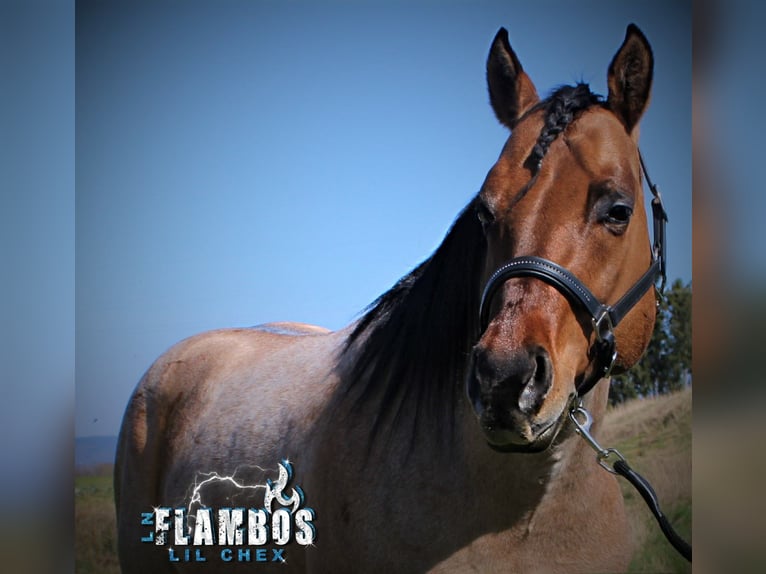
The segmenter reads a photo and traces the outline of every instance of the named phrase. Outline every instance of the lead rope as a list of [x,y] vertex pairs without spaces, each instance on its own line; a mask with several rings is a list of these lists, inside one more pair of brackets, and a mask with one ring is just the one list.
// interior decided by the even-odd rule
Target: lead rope
[[[655,517],[663,533],[674,549],[690,562],[692,561],[692,546],[677,533],[661,510],[657,496],[649,482],[629,466],[624,456],[613,448],[603,448],[590,433],[590,428],[593,420],[591,415],[582,405],[581,401],[573,406],[569,413],[569,417],[575,427],[575,432],[583,438],[589,446],[595,450],[597,454],[596,459],[599,465],[610,473],[623,476],[640,494]],[[612,457],[617,458],[610,467],[607,461]],[[578,421],[578,416],[583,417],[583,422]]]

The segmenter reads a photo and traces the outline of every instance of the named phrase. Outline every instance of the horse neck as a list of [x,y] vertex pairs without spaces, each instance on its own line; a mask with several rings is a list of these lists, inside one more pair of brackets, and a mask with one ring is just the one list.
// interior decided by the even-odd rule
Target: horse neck
[[[461,473],[473,505],[483,513],[482,521],[495,523],[499,527],[507,526],[511,522],[531,518],[531,513],[545,497],[551,498],[561,494],[567,496],[585,482],[584,477],[600,470],[594,462],[587,444],[575,434],[572,426],[567,422],[552,447],[541,453],[499,453],[489,447],[469,406],[465,404],[459,416],[460,431],[454,458],[461,460],[460,469],[454,460],[449,470],[447,462],[441,471]],[[593,432],[598,434],[607,403],[608,385],[603,383],[594,388],[584,399],[583,403],[594,418]]]
[[[366,514],[369,518],[368,530],[358,535],[374,540],[381,531],[408,532],[413,541],[434,538],[434,525],[445,525],[433,543],[432,554],[442,557],[486,535],[504,532],[512,538],[527,533],[544,507],[548,516],[559,514],[562,502],[587,498],[584,491],[593,483],[591,473],[602,473],[586,444],[569,429],[564,428],[559,441],[546,452],[533,454],[495,452],[488,446],[464,392],[455,392],[452,425],[443,428],[434,412],[423,408],[422,401],[404,401],[395,414],[383,418],[378,432],[371,435],[370,426],[380,407],[379,400],[387,389],[378,387],[364,402],[355,403],[342,393],[335,394],[321,415],[311,434],[311,481],[306,484],[307,491],[324,493],[320,506],[324,508],[329,524],[344,524],[344,517]],[[606,402],[607,385],[597,385],[585,399],[586,406],[599,420]]]
[[[573,427],[567,421],[554,446],[542,453],[501,453],[489,447],[474,413],[462,389],[462,381],[454,380],[443,388],[444,398],[451,397],[452,405],[447,412],[425,408],[422,400],[403,400],[395,412],[383,417],[381,426],[372,434],[369,424],[379,416],[381,399],[385,396],[386,388],[378,388],[360,404],[343,392],[337,394],[331,409],[331,426],[342,420],[348,423],[343,439],[345,453],[355,460],[350,465],[362,471],[379,463],[391,468],[419,469],[415,473],[424,479],[422,488],[428,488],[428,481],[435,476],[449,477],[449,483],[454,485],[455,495],[468,496],[476,503],[486,503],[488,512],[498,508],[498,496],[539,490],[543,491],[564,472],[579,472],[583,465],[576,464],[578,456],[592,463],[586,443],[574,434]],[[592,432],[598,433],[608,400],[608,384],[597,384],[584,398],[584,405],[594,418]],[[346,329],[347,333],[355,329],[353,325]]]

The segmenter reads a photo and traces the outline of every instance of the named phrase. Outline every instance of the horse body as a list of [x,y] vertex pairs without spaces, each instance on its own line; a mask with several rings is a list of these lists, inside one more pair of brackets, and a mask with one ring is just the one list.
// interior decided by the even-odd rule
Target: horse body
[[[436,252],[377,301],[359,321],[336,333],[305,325],[285,324],[210,332],[183,341],[159,358],[140,382],[128,406],[121,431],[114,475],[122,572],[219,571],[274,567],[293,572],[584,572],[624,570],[630,558],[630,535],[617,482],[597,465],[566,416],[585,381],[600,377],[592,349],[597,333],[573,302],[548,283],[527,277],[508,279],[488,306],[491,318],[484,326],[477,315],[482,288],[494,270],[507,259],[536,254],[562,264],[580,277],[600,300],[614,301],[640,277],[651,259],[636,143],[638,120],[647,104],[653,59],[646,38],[632,25],[609,70],[609,99],[603,103],[583,88],[563,89],[541,102],[501,29],[493,44],[487,66],[491,101],[497,117],[514,131],[479,193],[459,217]],[[287,564],[173,561],[166,551],[140,539],[147,533],[140,514],[159,507],[257,507],[264,501],[263,486],[280,460],[293,461],[306,504],[315,510],[316,541],[305,547],[287,544]],[[643,295],[616,329],[619,368],[628,368],[647,346],[654,318],[654,298]],[[606,408],[608,385],[602,382],[583,397],[597,422]]]
[[[138,542],[147,532],[136,517],[159,506],[184,507],[188,505],[193,485],[209,471],[252,483],[262,479],[263,467],[272,467],[282,459],[300,460],[302,465],[312,439],[311,428],[337,383],[330,360],[342,339],[342,333],[323,334],[321,330],[300,329],[299,335],[280,324],[279,329],[232,329],[204,333],[181,342],[158,359],[141,380],[126,412],[120,437],[115,472],[115,488],[118,513],[119,546],[123,571],[166,571],[172,567],[167,554],[153,545]],[[205,490],[204,505],[229,506],[231,491],[213,488]],[[210,572],[210,564],[199,566]],[[194,565],[183,564],[182,568],[187,570]]]
[[[166,553],[150,544],[137,543],[145,533],[136,517],[158,506],[187,506],[193,481],[200,472],[215,470],[221,475],[249,476],[249,469],[286,458],[296,461],[307,497],[318,512],[317,547],[292,553],[281,571],[353,572],[382,570],[386,564],[400,572],[538,571],[541,556],[557,556],[558,569],[546,562],[540,571],[587,572],[608,563],[610,572],[625,567],[627,531],[620,492],[615,482],[595,465],[584,443],[573,435],[544,454],[500,454],[488,448],[466,404],[452,449],[445,453],[439,439],[421,429],[407,458],[392,452],[392,445],[382,443],[370,454],[366,434],[354,427],[365,428],[374,413],[362,411],[338,426],[338,380],[332,359],[342,347],[348,332],[279,334],[256,328],[213,331],[187,339],[159,358],[141,381],[125,417],[116,472],[123,572],[173,570]],[[599,414],[605,410],[607,387],[603,386],[586,398],[591,412]],[[230,505],[230,491],[212,492],[204,503],[213,507]],[[180,571],[216,571],[211,564],[177,566]],[[602,556],[580,552],[597,538]],[[224,564],[224,571],[253,568],[248,564]]]

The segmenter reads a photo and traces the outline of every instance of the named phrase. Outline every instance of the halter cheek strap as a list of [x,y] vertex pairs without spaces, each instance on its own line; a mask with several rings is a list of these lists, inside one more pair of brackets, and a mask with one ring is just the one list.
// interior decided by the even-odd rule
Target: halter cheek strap
[[584,284],[572,273],[555,262],[535,256],[525,256],[512,259],[496,270],[486,284],[480,304],[480,322],[482,334],[488,326],[491,303],[497,292],[506,281],[512,278],[531,277],[545,281],[556,288],[575,304],[583,308],[590,316],[595,335],[595,341],[591,351],[593,367],[592,373],[578,385],[577,393],[581,396],[588,392],[599,380],[610,375],[617,357],[614,329],[647,292],[660,279],[660,292],[664,289],[666,260],[665,253],[665,225],[667,218],[659,192],[650,179],[641,156],[641,167],[653,196],[652,203],[654,235],[651,266],[615,304],[609,305],[600,302]]

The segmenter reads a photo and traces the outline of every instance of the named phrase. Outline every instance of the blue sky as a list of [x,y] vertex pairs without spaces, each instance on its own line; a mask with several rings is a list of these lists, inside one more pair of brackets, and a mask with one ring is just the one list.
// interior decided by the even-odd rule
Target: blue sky
[[605,93],[606,66],[624,38],[626,24],[634,21],[648,37],[655,53],[654,99],[642,123],[641,146],[652,176],[662,189],[669,214],[669,277],[691,281],[691,14],[690,2],[342,2],[78,2],[76,49],[76,335],[76,436],[115,434],[131,391],[152,360],[178,340],[204,330],[283,320],[311,322],[335,329],[349,323],[369,303],[434,250],[459,211],[479,189],[508,135],[488,106],[483,64],[496,29],[505,26],[521,62],[543,95],[558,84],[586,80],[596,92]]

